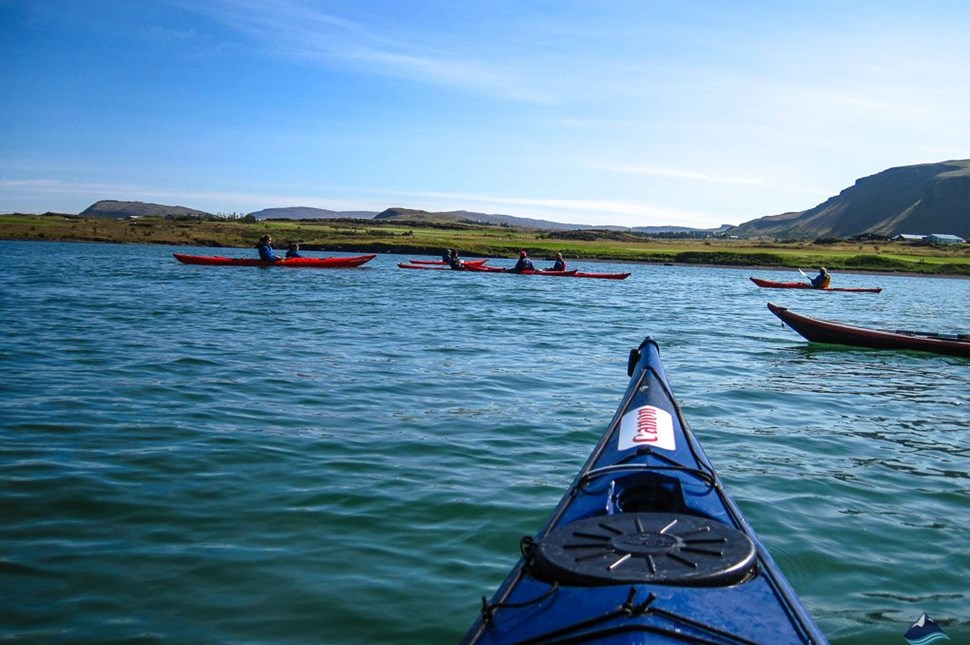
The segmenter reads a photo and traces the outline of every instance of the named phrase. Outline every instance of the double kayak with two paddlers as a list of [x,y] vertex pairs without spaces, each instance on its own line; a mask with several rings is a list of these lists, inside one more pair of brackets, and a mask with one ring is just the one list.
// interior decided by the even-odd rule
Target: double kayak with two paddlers
[[869,288],[833,287],[821,288],[815,287],[808,283],[795,281],[787,282],[780,282],[750,277],[749,279],[759,287],[768,288],[799,289],[807,289],[819,291],[842,292],[879,293],[883,290],[880,288]]
[[[483,261],[470,263],[466,261],[463,266],[463,270],[485,273],[519,273],[523,275],[537,275],[603,279],[622,280],[629,277],[630,273],[599,273],[583,272],[576,270],[561,271],[543,270],[530,270],[515,272],[506,268],[485,266]],[[452,270],[450,266],[431,265],[430,263],[416,264],[412,263],[398,263],[398,267],[403,269],[424,270]]]
[[473,265],[471,266],[465,266],[467,270],[478,272],[499,273],[513,273],[523,275],[539,275],[582,278],[589,278],[622,280],[630,276],[630,273],[604,273],[586,272],[575,270],[560,271],[548,270],[528,270],[516,272],[511,269],[507,268],[479,265]]
[[890,331],[865,328],[836,322],[812,318],[789,311],[786,307],[782,307],[769,302],[767,306],[770,311],[795,331],[810,342],[845,345],[878,349],[901,350],[915,350],[955,356],[970,357],[970,334],[946,334],[901,330]]
[[[452,270],[450,264],[442,261],[425,261],[411,260],[408,262],[397,263],[399,268],[421,270]],[[463,261],[463,266],[480,266],[485,264],[489,260],[483,259],[481,260],[471,260]]]
[[307,268],[349,268],[361,266],[376,257],[376,254],[358,256],[317,258],[306,257],[292,258],[274,262],[265,261],[257,258],[234,258],[215,256],[200,256],[175,253],[174,257],[183,264],[215,266],[239,266]]
[[672,394],[656,343],[649,337],[631,353],[628,364],[629,386],[610,425],[543,528],[534,536],[521,538],[521,558],[490,600],[483,598],[482,611],[462,642],[479,645],[558,643],[588,643],[609,644],[654,643],[760,644],[823,643],[827,641],[731,497],[688,426]]
[[[432,260],[410,259],[407,264],[418,265],[442,265],[449,266],[450,262],[443,260]],[[477,259],[473,260],[462,260],[463,264],[469,265],[470,264],[484,264],[488,262],[488,259]]]

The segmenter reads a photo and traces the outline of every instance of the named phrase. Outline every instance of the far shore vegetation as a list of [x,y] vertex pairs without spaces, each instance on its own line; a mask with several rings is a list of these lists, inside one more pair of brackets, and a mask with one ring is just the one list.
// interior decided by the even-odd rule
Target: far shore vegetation
[[349,219],[302,220],[256,220],[252,218],[171,218],[153,217],[122,219],[54,214],[37,215],[11,214],[0,215],[0,239],[11,240],[159,244],[201,248],[198,254],[214,254],[213,248],[252,249],[261,235],[271,234],[278,249],[297,241],[305,251],[413,254],[438,257],[445,248],[457,249],[462,257],[514,258],[524,248],[536,259],[553,258],[558,251],[571,260],[812,269],[824,265],[830,270],[960,276],[970,276],[970,244],[949,245],[888,241],[807,240],[799,241],[776,241],[666,234],[649,236],[619,231],[593,229],[564,231],[541,230],[472,223]]

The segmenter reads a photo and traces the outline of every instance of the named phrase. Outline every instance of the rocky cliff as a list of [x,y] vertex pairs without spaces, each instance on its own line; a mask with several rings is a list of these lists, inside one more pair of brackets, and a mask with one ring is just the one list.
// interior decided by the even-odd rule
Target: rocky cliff
[[748,222],[730,230],[730,234],[748,236],[764,235],[780,238],[804,238],[849,237],[865,234],[892,236],[900,233],[921,234],[942,233],[958,235],[970,240],[970,159],[892,168],[859,180],[835,196],[809,210],[766,217]]

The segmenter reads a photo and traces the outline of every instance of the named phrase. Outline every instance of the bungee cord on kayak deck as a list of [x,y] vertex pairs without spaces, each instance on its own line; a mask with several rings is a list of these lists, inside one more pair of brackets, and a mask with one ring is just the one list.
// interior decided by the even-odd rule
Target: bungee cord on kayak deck
[[[634,603],[638,591],[636,587],[630,587],[624,602],[608,613],[546,632],[524,640],[516,641],[513,645],[561,645],[588,642],[594,639],[625,633],[653,633],[666,636],[678,641],[706,645],[759,645],[759,643],[654,605],[658,596],[651,591],[642,603]],[[694,630],[718,639],[714,641],[707,637],[684,633],[679,627],[668,628],[654,625],[634,624],[617,625],[597,630],[591,628],[622,618],[636,618],[650,615],[660,616],[676,624],[689,627]],[[554,583],[547,592],[529,601],[517,604],[509,603],[491,604],[483,597],[482,620],[488,623],[495,611],[501,608],[519,608],[540,603],[560,590],[558,583]]]

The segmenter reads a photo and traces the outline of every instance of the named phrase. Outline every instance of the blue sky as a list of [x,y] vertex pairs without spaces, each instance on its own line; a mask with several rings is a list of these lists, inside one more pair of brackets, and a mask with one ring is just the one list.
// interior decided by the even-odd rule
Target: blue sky
[[185,205],[215,213],[245,213],[269,207],[310,206],[339,210],[382,210],[393,205],[435,211],[462,209],[583,224],[717,226],[813,207],[861,178],[894,166],[970,158],[970,7],[964,0],[792,0],[784,2],[659,0],[273,0],[0,0],[0,212],[78,212],[101,198]]

